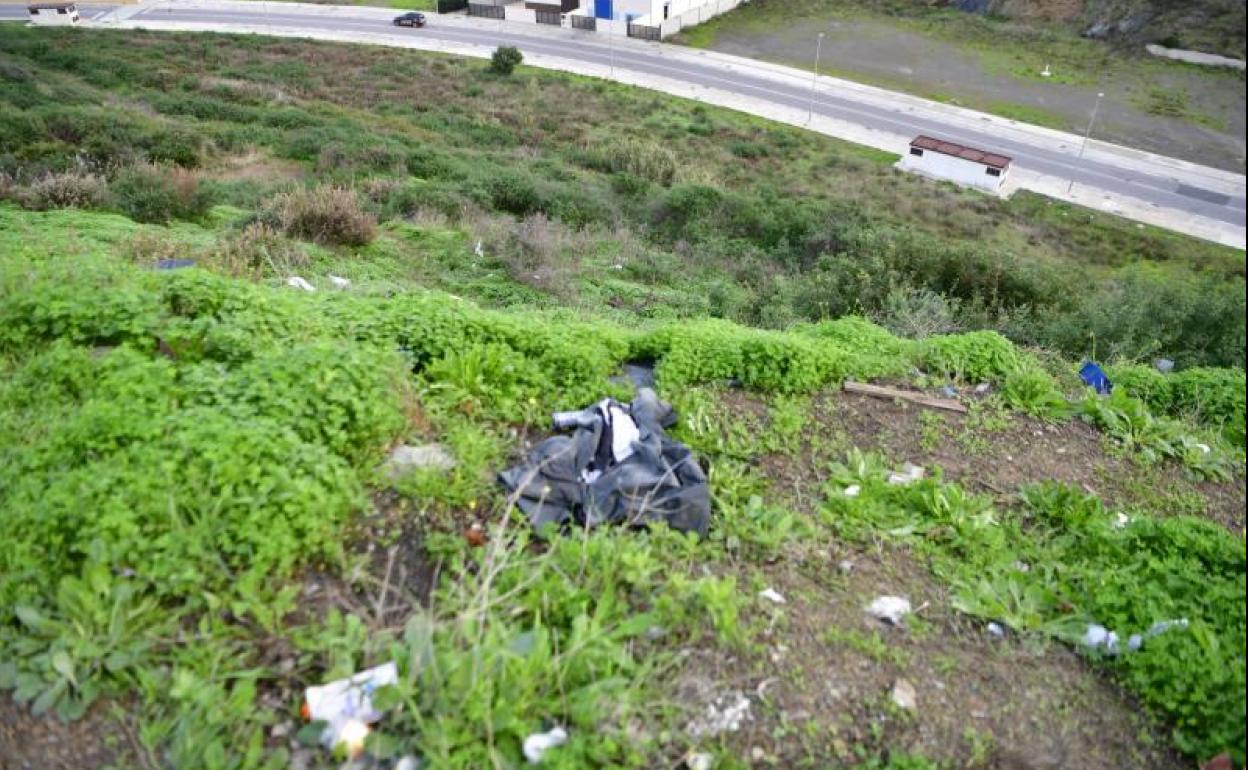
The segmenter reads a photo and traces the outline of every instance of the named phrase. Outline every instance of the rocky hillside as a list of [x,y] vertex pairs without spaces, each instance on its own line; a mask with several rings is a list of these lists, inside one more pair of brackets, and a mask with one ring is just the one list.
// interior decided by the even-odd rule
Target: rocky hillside
[[1014,19],[1068,22],[1077,25],[1086,37],[1133,43],[1159,43],[1172,47],[1193,49],[1243,58],[1245,50],[1245,3],[1241,0],[1197,0],[1193,2],[1182,0],[940,0],[939,4],[947,4],[970,12],[999,15]]

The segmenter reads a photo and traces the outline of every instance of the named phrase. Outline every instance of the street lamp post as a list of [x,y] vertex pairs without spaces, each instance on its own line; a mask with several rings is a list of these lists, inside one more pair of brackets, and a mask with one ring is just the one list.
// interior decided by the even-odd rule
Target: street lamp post
[[817,80],[822,41],[824,37],[824,32],[819,32],[817,38],[817,44],[810,93],[807,125],[813,121],[813,109],[815,98]]
[[[1077,159],[1081,160],[1086,150],[1087,144],[1097,116],[1101,102],[1105,94],[1098,91],[1097,96],[1083,140],[1081,144]],[[1069,194],[1073,188],[1074,181],[1073,177],[1069,181],[1067,193]]]

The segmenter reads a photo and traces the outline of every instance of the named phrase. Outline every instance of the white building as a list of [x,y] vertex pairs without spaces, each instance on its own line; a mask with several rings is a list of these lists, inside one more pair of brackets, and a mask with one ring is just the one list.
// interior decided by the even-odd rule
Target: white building
[[77,24],[80,20],[76,5],[72,2],[51,2],[47,3],[32,3],[27,6],[30,24],[42,26],[71,26]]
[[908,152],[898,164],[901,168],[934,178],[946,180],[995,194],[1001,194],[1012,161],[1010,157],[922,135],[911,141]]

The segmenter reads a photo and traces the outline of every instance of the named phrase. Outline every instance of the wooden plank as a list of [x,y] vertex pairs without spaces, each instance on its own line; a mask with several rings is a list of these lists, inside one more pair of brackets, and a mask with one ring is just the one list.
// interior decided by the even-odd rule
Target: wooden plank
[[968,412],[967,406],[956,400],[929,396],[919,392],[902,390],[894,388],[849,381],[843,383],[843,391],[855,393],[886,399],[898,399],[918,404],[929,408],[945,410],[964,414]]

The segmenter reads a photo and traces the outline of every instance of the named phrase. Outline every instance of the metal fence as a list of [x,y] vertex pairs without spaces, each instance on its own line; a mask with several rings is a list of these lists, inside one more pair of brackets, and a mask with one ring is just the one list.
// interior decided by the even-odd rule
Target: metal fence
[[505,6],[486,5],[474,3],[467,3],[468,13],[471,16],[496,19],[505,19]]
[[646,40],[657,41],[661,40],[661,27],[637,24],[629,22],[627,29],[627,36]]
[[571,18],[571,26],[576,29],[591,31],[596,31],[597,26],[596,22],[596,18],[591,16],[573,15]]

